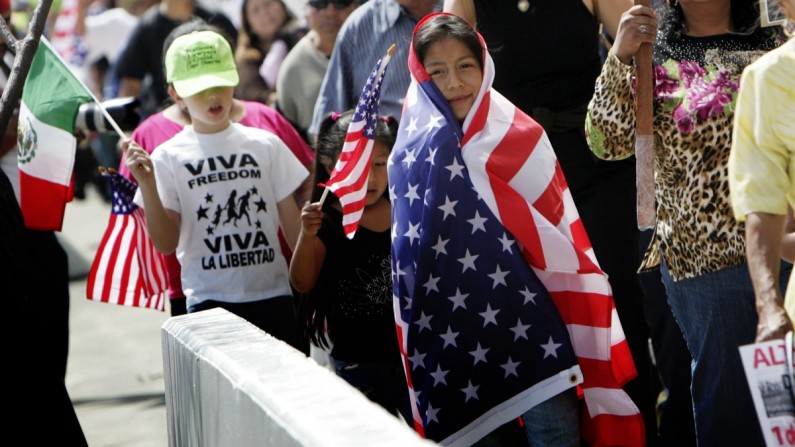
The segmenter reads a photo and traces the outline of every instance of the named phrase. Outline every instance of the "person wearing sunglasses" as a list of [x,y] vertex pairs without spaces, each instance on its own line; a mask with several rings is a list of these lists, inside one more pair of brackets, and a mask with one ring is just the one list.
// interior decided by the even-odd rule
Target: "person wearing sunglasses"
[[315,104],[324,76],[329,65],[329,61],[340,28],[349,15],[359,6],[359,0],[310,0],[307,4],[305,11],[306,22],[309,29],[308,34],[297,43],[284,60],[277,77],[276,96],[276,107],[296,128],[309,142],[307,130],[311,124]]

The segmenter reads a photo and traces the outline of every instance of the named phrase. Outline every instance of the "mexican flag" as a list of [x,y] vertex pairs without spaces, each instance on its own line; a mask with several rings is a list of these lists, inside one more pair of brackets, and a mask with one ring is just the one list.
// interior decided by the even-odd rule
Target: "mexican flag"
[[70,200],[70,188],[77,140],[73,137],[75,120],[80,104],[92,101],[92,95],[82,83],[73,75],[68,67],[52,48],[46,39],[42,37],[24,85],[20,109],[18,135],[18,157],[20,180],[20,204],[27,228],[41,230],[61,230],[66,203]]

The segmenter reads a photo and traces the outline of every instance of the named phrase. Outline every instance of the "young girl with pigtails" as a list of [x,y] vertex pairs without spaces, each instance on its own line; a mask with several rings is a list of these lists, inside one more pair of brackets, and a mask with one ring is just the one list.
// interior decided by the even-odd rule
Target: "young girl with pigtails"
[[387,191],[387,161],[395,141],[398,124],[394,118],[385,117],[378,120],[364,208],[359,227],[353,239],[348,239],[343,230],[340,202],[331,193],[321,202],[324,187],[318,186],[328,180],[343,147],[353,111],[342,113],[335,112],[327,115],[321,124],[316,147],[315,187],[311,203],[306,203],[301,212],[301,231],[290,266],[290,279],[294,288],[302,294],[299,305],[301,316],[311,341],[317,346],[328,348],[335,373],[391,413],[399,412],[404,419],[410,421],[409,400],[405,376],[401,363],[393,310],[390,250],[391,207]]

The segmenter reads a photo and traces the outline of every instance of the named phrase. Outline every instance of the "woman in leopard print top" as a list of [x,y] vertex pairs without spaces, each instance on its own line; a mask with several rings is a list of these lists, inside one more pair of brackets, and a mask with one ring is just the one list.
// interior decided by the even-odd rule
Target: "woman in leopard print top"
[[592,152],[599,158],[618,160],[633,155],[635,144],[634,70],[631,60],[642,42],[654,43],[654,130],[656,225],[654,237],[640,270],[661,268],[668,299],[694,360],[692,389],[698,445],[764,445],[737,348],[754,341],[756,326],[754,295],[744,256],[744,227],[733,218],[729,197],[727,162],[731,144],[733,107],[743,67],[783,42],[775,30],[759,28],[754,0],[716,0],[709,2],[682,0],[673,4],[662,4],[657,11],[636,5],[622,17],[616,41],[598,79],[585,126]]

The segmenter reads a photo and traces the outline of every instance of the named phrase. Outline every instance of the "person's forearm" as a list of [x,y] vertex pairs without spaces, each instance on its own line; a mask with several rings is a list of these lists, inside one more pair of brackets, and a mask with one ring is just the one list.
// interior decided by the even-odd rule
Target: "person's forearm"
[[630,0],[594,0],[594,10],[593,12],[597,14],[597,18],[604,26],[611,39],[615,39],[620,20],[623,13],[633,6],[633,2]]
[[795,263],[795,232],[791,232],[784,235],[782,246],[782,259],[786,261],[791,263]]
[[310,163],[305,166],[309,172],[309,174],[302,184],[297,188],[293,195],[297,205],[301,207],[306,203],[311,200],[312,193],[314,186],[313,179],[314,181],[314,163]]
[[785,231],[784,240],[782,246],[782,259],[783,259],[791,263],[795,262],[795,214],[791,206],[788,209],[787,222],[785,226]]
[[463,18],[472,24],[476,24],[476,12],[474,8],[474,0],[444,0],[443,10],[446,12],[450,12]]
[[[635,148],[635,108],[632,104],[634,97],[632,90],[632,68],[624,65],[614,56],[610,56],[609,60],[603,65],[602,71],[596,82],[595,92],[589,104],[585,127],[587,139],[591,150],[598,158],[608,160],[618,160],[627,158],[634,154]],[[622,111],[617,115],[616,110]]]
[[318,262],[317,249],[316,244],[322,244],[317,236],[308,234],[302,232],[299,236],[296,247],[291,259],[289,272],[291,284],[298,292],[307,293],[313,289],[317,281],[322,261]]
[[758,308],[770,305],[783,306],[783,300],[780,288],[780,262],[782,251],[782,244],[784,233],[785,216],[765,213],[751,213],[746,216],[746,251],[749,270],[751,276],[756,297],[756,304]]
[[[148,232],[149,236],[157,250],[164,254],[172,254],[176,249],[179,238],[179,224],[164,207],[157,191],[156,185],[141,185],[140,189],[144,203],[144,207]],[[171,211],[174,215],[177,213]]]
[[285,240],[291,250],[295,249],[298,237],[301,230],[301,216],[300,211],[294,200],[292,195],[278,202],[277,205],[281,227],[284,235]]

